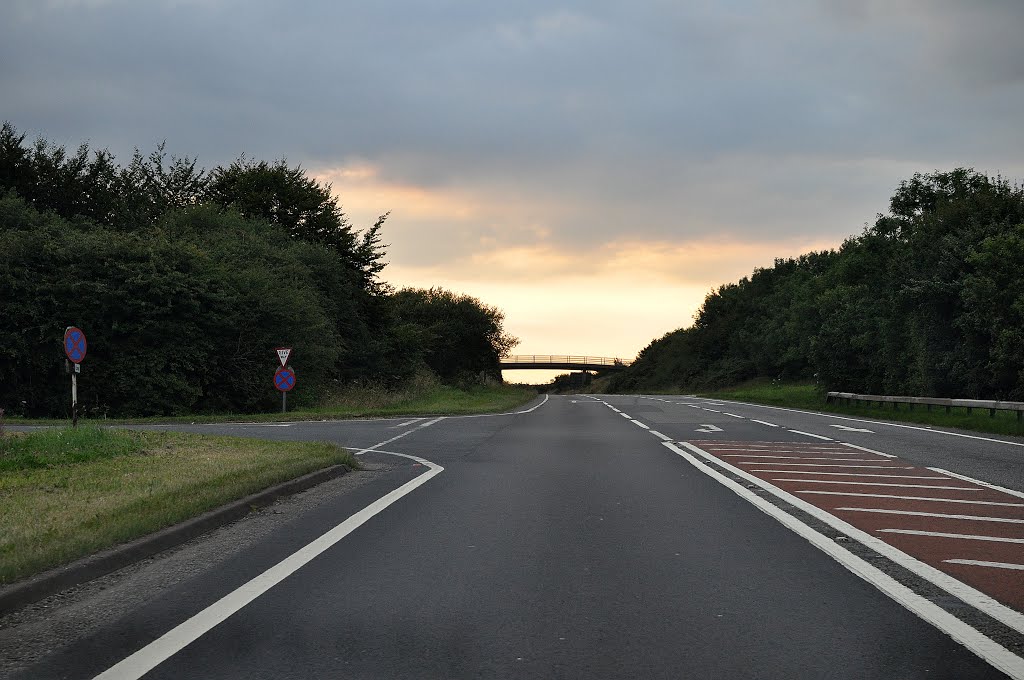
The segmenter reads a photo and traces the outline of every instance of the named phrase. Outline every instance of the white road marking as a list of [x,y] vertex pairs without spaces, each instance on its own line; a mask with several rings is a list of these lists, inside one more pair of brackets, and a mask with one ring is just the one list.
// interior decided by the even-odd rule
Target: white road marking
[[964,534],[903,529],[878,529],[877,532],[911,535],[936,537],[983,541],[1012,543],[1017,544],[1024,544],[1024,538],[995,537]]
[[933,497],[903,496],[905,495],[860,493],[852,492],[826,491],[815,490],[799,490],[795,493],[806,494],[829,495],[895,499],[919,501],[928,501],[976,505],[984,505],[1008,507],[1024,507],[1024,504],[962,499],[953,499]]
[[1024,498],[1024,493],[963,475],[943,469],[935,467],[929,467],[928,469],[941,474],[945,474],[958,479],[978,484],[985,487],[1020,498]]
[[628,419],[632,419],[632,417],[630,415],[623,412],[618,413],[623,417]]
[[838,481],[826,480],[794,479],[780,478],[776,478],[771,481],[799,482],[804,483],[815,483],[842,484],[864,486],[874,486],[908,488],[917,488],[936,489],[955,490],[971,492],[979,492],[985,489],[977,488],[951,486],[925,485],[913,484],[902,484],[871,482]]
[[[857,576],[870,583],[916,615],[950,636],[992,665],[1018,680],[1024,679],[1024,660],[943,609],[899,583],[877,568],[841,547],[833,540],[817,532],[766,500],[710,467],[702,461],[671,443],[664,443],[666,447],[685,459],[697,469],[714,479],[824,552]],[[1012,611],[983,594],[964,585],[940,571],[910,558],[877,539],[863,534],[870,540],[903,557],[903,561],[911,561],[928,568],[948,581],[976,594],[976,599],[984,598],[993,605],[1000,607],[1024,620],[1024,616]],[[835,520],[808,503],[794,497],[793,500]],[[687,448],[704,455],[696,446],[683,443]],[[972,597],[965,590],[959,597]],[[855,533],[864,533],[850,527]],[[978,604],[968,602],[979,608]]]
[[724,430],[714,425],[710,424],[701,424],[701,429],[694,430],[697,432],[707,433],[720,432]]
[[946,563],[977,566],[982,566],[1014,570],[1024,570],[1024,564],[1019,564],[996,562],[962,559],[950,559],[942,561]]
[[729,413],[727,412],[723,412],[723,414],[732,417],[741,419],[745,419],[745,417],[740,415]]
[[655,430],[650,430],[650,433],[666,441],[671,441],[671,437],[669,437]]
[[425,472],[370,504],[283,560],[220,599],[157,639],[97,676],[94,680],[137,680],[161,663],[187,646],[334,545],[392,504],[442,472],[444,468],[424,459],[404,454],[394,454],[414,460],[429,468]]
[[845,442],[841,442],[844,446],[866,452],[871,453],[885,457],[890,458],[896,458],[897,456],[893,454],[889,454],[865,447]]
[[[855,462],[882,462],[875,459],[849,458],[825,457],[793,456],[777,455],[761,455],[739,454],[719,454],[723,457],[761,458],[792,460],[825,460]],[[859,454],[840,454],[843,455],[861,455]]]
[[873,431],[868,429],[862,428],[855,428],[837,424],[833,424],[829,426],[835,428],[845,431],[855,432],[870,433],[874,433]]
[[834,441],[833,439],[824,436],[806,432],[790,429],[790,432],[803,435],[808,436],[822,440],[829,441]]
[[542,407],[549,401],[550,395],[545,394],[543,400],[538,404],[528,409],[512,412],[489,414],[476,414],[460,415],[446,416],[446,418],[453,419],[467,419],[476,418],[499,417],[528,414]]
[[422,418],[416,418],[400,424],[391,427],[390,429],[397,429],[409,426],[421,421],[425,419],[421,417]]
[[648,426],[641,422],[637,420],[631,418],[631,422],[640,427],[647,430],[651,429]]
[[914,468],[910,466],[880,465],[853,465],[820,463],[795,463],[787,461],[785,462],[781,461],[777,462],[769,461],[735,461],[740,464],[761,465],[782,465],[798,467],[819,467],[842,468],[856,468],[906,470],[910,470]]
[[240,423],[246,425],[250,425],[256,427],[290,427],[295,424],[290,422],[288,423]]
[[938,476],[925,476],[903,475],[881,474],[856,473],[838,472],[805,471],[785,470],[758,470],[750,470],[751,472],[772,473],[819,475],[854,477],[887,478],[894,479],[918,479],[941,480],[947,480],[950,478]]
[[754,419],[751,419],[752,422],[754,422],[771,427],[775,428],[780,427],[777,425],[766,421]]
[[855,418],[805,410],[756,404],[747,402],[736,401],[730,403],[747,406],[803,414],[852,422],[865,423],[873,425],[915,430],[937,434],[953,436],[1015,446],[1024,447],[1024,442],[1009,441],[937,429],[880,421]]
[[862,508],[838,507],[836,510],[877,513],[885,514],[942,518],[947,519],[970,520],[974,521],[1024,524],[1024,519],[994,517],[970,515],[935,513],[884,509]]

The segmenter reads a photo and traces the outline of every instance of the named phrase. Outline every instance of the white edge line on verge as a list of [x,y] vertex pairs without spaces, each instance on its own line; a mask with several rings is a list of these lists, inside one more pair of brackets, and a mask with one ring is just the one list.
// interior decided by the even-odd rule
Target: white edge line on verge
[[445,470],[442,466],[410,454],[388,453],[410,459],[427,466],[428,470],[378,499],[284,559],[199,612],[160,637],[132,654],[97,676],[93,680],[137,680],[161,663],[187,646],[324,552],[388,507],[432,478]]
[[803,435],[812,437],[820,440],[831,441],[835,441],[834,439],[824,436],[812,433],[797,430],[793,429],[789,429],[790,432]]
[[[949,635],[990,664],[1017,680],[1024,679],[1024,660],[943,609],[896,581],[880,570],[836,544],[833,540],[817,532],[782,510],[710,467],[690,453],[670,443],[663,443],[666,447],[685,459],[698,470],[711,477],[827,554],[853,573],[874,586],[901,605],[935,627]],[[681,444],[703,456],[707,454],[691,444],[682,441]]]
[[500,417],[525,414],[533,412],[548,402],[550,395],[545,394],[543,400],[538,404],[528,409],[512,412],[489,414],[477,414],[459,415],[447,416],[448,419],[464,418]]
[[814,505],[787,492],[765,480],[744,471],[687,442],[680,442],[683,446],[758,486],[881,554],[890,560],[911,571],[973,607],[984,612],[1020,633],[1024,633],[1024,615],[998,602],[990,596],[917,559]]
[[1024,447],[1024,442],[1017,442],[972,435],[940,429],[916,426],[884,421],[862,419],[843,416],[808,410],[796,409],[737,401],[733,401],[729,403],[741,405],[803,414],[854,422],[901,428],[978,440],[1010,445]]

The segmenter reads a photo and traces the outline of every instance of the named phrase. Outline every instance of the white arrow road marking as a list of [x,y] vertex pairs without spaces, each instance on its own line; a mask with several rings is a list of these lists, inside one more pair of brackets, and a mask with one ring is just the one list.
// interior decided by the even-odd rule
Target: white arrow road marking
[[701,424],[701,429],[697,429],[696,432],[702,432],[706,433],[719,432],[723,431],[722,429],[714,425],[708,424]]
[[874,433],[874,432],[868,429],[848,427],[848,426],[832,424],[831,427],[845,431],[853,432]]

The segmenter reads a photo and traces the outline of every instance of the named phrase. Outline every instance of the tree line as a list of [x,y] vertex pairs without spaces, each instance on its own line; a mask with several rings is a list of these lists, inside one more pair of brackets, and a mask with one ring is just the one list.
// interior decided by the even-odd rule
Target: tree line
[[257,411],[273,408],[277,398],[271,382],[278,345],[291,347],[300,387],[292,394],[299,405],[312,403],[339,387],[356,382],[395,384],[427,369],[449,384],[468,384],[487,377],[500,380],[499,358],[517,342],[503,330],[503,312],[470,296],[437,288],[393,290],[380,276],[386,265],[381,233],[388,214],[360,232],[349,223],[330,187],[283,160],[270,162],[243,157],[207,172],[194,159],[169,156],[162,145],[147,156],[138,151],[122,166],[108,150],[93,151],[85,143],[73,152],[42,139],[30,142],[8,122],[0,130],[0,399],[8,413],[56,417],[69,413],[68,380],[61,342],[66,325],[81,326],[90,341],[78,396],[87,413],[122,416]]
[[917,175],[901,183],[890,200],[889,214],[882,214],[858,236],[848,238],[837,250],[809,253],[793,259],[777,259],[772,267],[755,270],[751,276],[719,287],[707,296],[692,325],[669,333],[647,346],[628,370],[612,378],[612,389],[628,391],[673,387],[702,388],[732,385],[756,378],[815,381],[823,389],[864,393],[1024,400],[1024,187],[961,167],[951,171]]

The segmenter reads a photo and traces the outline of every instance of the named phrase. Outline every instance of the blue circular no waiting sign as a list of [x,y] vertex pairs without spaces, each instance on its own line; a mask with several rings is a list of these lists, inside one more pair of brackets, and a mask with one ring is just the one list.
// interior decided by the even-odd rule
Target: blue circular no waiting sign
[[87,352],[87,342],[83,331],[76,326],[71,326],[66,329],[64,336],[64,350],[69,360],[74,363],[78,364],[84,359]]
[[285,367],[277,368],[274,378],[275,389],[284,392],[290,391],[296,385],[296,377],[294,372],[291,368]]

